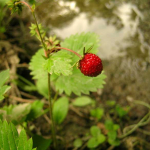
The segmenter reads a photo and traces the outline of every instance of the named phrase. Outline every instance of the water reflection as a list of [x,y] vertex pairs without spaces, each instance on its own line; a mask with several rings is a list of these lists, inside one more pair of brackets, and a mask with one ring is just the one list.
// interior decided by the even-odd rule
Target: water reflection
[[[142,35],[140,34],[139,27],[143,18],[142,14],[139,10],[139,7],[137,3],[132,3],[127,1],[123,3],[120,1],[103,0],[103,1],[99,0],[95,1],[87,0],[68,0],[64,1],[60,0],[55,1],[45,0],[40,1],[40,5],[37,9],[37,11],[39,18],[44,24],[50,28],[50,32],[55,33],[63,39],[73,34],[83,32],[88,32],[88,31],[97,33],[100,37],[101,43],[99,55],[104,59],[109,59],[114,57],[122,56],[126,54],[129,56],[138,54],[139,56],[142,52],[141,50],[145,51],[145,46],[143,46],[144,42],[141,43],[141,39]],[[133,47],[136,45],[137,49]],[[146,53],[141,55],[148,55]]]
[[[150,5],[149,0],[112,0],[64,0],[66,1],[58,0],[38,0],[41,4],[37,10],[39,17],[45,25],[51,29],[49,34],[53,33],[57,34],[60,38],[64,39],[72,34],[83,32],[94,32],[98,34],[100,38],[100,49],[99,54],[103,59],[108,60],[108,64],[109,65],[105,64],[105,68],[107,76],[107,86],[105,89],[105,93],[110,92],[116,96],[121,93],[124,95],[130,94],[136,95],[138,99],[142,94],[140,93],[149,93],[149,88],[150,81],[148,80],[149,76],[148,72],[150,72],[150,34]],[[138,89],[138,95],[136,93]],[[128,93],[124,93],[125,90]]]

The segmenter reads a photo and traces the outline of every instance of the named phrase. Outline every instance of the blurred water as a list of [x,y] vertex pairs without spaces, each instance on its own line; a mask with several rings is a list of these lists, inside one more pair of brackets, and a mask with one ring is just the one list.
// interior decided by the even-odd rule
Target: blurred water
[[[149,84],[150,84],[149,76],[150,68],[150,30],[150,5],[149,0],[123,0],[125,1],[119,0],[66,0],[65,1],[59,0],[40,0],[41,4],[37,9],[37,13],[40,20],[42,20],[42,23],[50,29],[50,34],[55,34],[62,39],[64,39],[72,34],[84,32],[94,32],[99,35],[100,41],[100,46],[98,55],[104,60],[108,61],[107,65],[105,64],[105,70],[108,77],[107,85],[111,88],[111,85],[108,85],[109,81],[113,84],[113,79],[117,87],[117,83],[121,87],[123,83],[127,87],[125,91],[129,94],[139,98],[141,94],[137,89],[142,92],[147,93],[141,98],[145,98],[150,96],[146,94],[150,92]],[[125,92],[117,90],[113,93],[117,94],[118,93]],[[134,85],[133,87],[130,85]]]

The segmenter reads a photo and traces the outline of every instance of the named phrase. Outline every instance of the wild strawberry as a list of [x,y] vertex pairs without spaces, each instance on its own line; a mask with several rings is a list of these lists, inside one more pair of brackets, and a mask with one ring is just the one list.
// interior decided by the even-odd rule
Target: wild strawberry
[[79,68],[84,75],[86,76],[95,77],[101,73],[103,69],[102,61],[101,60],[97,55],[90,53],[85,53],[84,57],[79,61]]

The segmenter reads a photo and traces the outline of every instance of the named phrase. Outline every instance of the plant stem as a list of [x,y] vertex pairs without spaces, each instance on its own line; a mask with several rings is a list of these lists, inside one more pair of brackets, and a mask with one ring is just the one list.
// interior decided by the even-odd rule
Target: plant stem
[[48,55],[49,54],[53,51],[57,49],[63,49],[71,52],[78,56],[81,60],[82,58],[82,56],[76,52],[70,49],[62,47],[56,47],[48,51]]
[[33,11],[29,4],[23,1],[19,1],[21,2],[16,2],[15,5],[22,3],[23,4],[27,6],[31,11],[32,13]]
[[[149,123],[150,120],[150,112],[147,113],[138,123],[134,125],[130,125],[134,127],[130,130],[129,131],[119,137],[119,138],[123,138],[131,134],[131,133],[133,133],[138,127],[146,125],[147,123]],[[147,120],[146,120],[147,119]],[[146,121],[145,120],[146,120]]]
[[32,10],[32,14],[34,18],[37,28],[41,41],[42,44],[45,50],[47,51],[47,46],[46,46],[42,37],[40,31],[36,18],[34,12]]
[[52,109],[53,109],[51,97],[51,92],[50,79],[50,73],[48,73],[48,93],[49,107],[50,116],[52,124],[51,123],[52,136],[54,148],[57,150],[57,144],[56,133],[56,129],[55,122],[54,122]]
[[34,11],[30,6],[29,4],[23,1],[19,1],[21,2],[16,2],[16,5],[20,3],[24,4],[25,5],[31,10],[33,17],[35,21],[35,23],[37,27],[38,32],[41,40],[41,42],[43,46],[46,51],[48,50],[46,45],[45,44],[40,32],[40,31],[36,17]]

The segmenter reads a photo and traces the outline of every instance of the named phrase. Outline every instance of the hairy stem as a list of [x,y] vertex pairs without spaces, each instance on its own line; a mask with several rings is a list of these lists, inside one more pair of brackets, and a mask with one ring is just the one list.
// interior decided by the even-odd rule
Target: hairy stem
[[47,46],[46,46],[42,37],[40,31],[37,21],[36,17],[35,16],[34,12],[32,12],[32,14],[34,18],[37,28],[41,41],[42,44],[45,50],[47,51]]
[[49,107],[50,116],[52,124],[51,125],[52,134],[52,138],[55,150],[56,149],[57,150],[57,144],[56,133],[56,129],[55,122],[54,122],[52,109],[53,109],[51,97],[51,91],[50,78],[50,73],[48,73],[48,93]]
[[71,52],[78,56],[81,60],[82,58],[82,56],[76,52],[70,49],[62,47],[56,47],[48,51],[48,55],[49,54],[53,51],[59,49],[57,50],[62,49],[63,49]]
[[25,5],[31,10],[33,17],[35,21],[35,23],[37,27],[38,32],[40,37],[41,42],[43,46],[46,51],[48,50],[46,45],[45,44],[40,32],[40,31],[36,17],[34,11],[29,4],[23,1],[19,1],[21,2],[16,2],[16,5],[20,3],[24,4]]
[[19,1],[21,2],[16,2],[15,5],[19,4],[23,4],[27,6],[31,11],[32,13],[33,11],[29,4],[23,1]]

